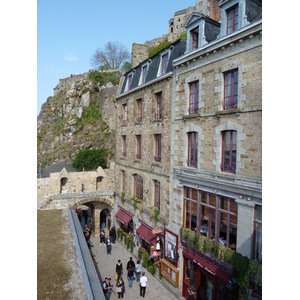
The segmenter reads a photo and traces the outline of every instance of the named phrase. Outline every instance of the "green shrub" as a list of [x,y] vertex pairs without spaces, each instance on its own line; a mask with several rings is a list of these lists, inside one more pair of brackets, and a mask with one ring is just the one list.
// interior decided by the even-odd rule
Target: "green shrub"
[[162,42],[157,46],[149,51],[148,57],[150,58],[165,48],[171,44],[171,42],[169,42],[165,40],[165,41]]
[[121,193],[121,200],[123,204],[125,201],[125,193],[123,190]]
[[138,252],[138,256],[140,260],[142,260],[143,254],[142,249],[142,245],[140,248],[139,246]]
[[133,252],[133,248],[134,246],[132,241],[130,241],[130,250],[132,254]]
[[149,260],[150,256],[147,250],[145,250],[143,254],[143,265],[146,269],[149,265]]
[[230,264],[232,264],[233,260],[232,259],[233,255],[235,252],[231,249],[229,247],[225,247],[224,256],[224,261]]
[[148,271],[154,276],[156,272],[156,266],[153,264],[148,266]]
[[99,107],[97,103],[91,103],[88,108],[87,108],[83,110],[81,118],[77,118],[77,123],[82,126],[84,126],[88,124],[94,125],[94,126],[98,125],[101,120],[102,122],[102,118]]
[[198,233],[196,235],[195,242],[196,250],[199,252],[204,250],[204,245],[205,237]]
[[213,247],[213,243],[211,239],[207,237],[206,236],[204,243],[204,249],[206,252],[210,252],[211,251]]
[[250,276],[253,280],[256,285],[262,286],[262,265],[256,260],[253,259],[249,261],[249,274]]
[[113,72],[100,72],[96,70],[93,70],[89,72],[88,77],[89,80],[95,83],[99,83],[102,85],[104,85],[110,82],[114,85],[117,85],[119,81],[120,77],[120,72],[117,71]]
[[181,227],[181,236],[183,240],[186,238],[188,230],[186,227]]
[[108,149],[104,148],[94,149],[90,149],[86,148],[88,149],[81,150],[76,154],[75,158],[72,163],[72,166],[78,171],[82,171],[84,166],[85,170],[90,170],[97,169],[99,165],[103,168],[106,168],[106,160],[108,152]]
[[191,249],[193,246],[195,242],[195,231],[193,230],[188,230],[187,237],[187,243],[189,248]]

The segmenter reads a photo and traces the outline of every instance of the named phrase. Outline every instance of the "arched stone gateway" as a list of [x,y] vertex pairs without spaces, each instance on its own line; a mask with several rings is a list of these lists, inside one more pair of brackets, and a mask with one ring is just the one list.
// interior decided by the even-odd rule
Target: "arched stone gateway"
[[91,211],[92,221],[92,232],[94,236],[99,236],[101,228],[107,228],[106,231],[110,229],[114,222],[114,216],[112,212],[114,208],[114,198],[111,194],[110,196],[96,197],[89,197],[72,202],[72,207],[79,207],[80,205],[84,205],[89,207]]

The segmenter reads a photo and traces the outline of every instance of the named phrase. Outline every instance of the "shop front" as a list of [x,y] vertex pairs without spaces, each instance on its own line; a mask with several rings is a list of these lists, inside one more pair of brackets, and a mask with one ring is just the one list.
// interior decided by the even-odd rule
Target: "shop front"
[[116,220],[117,220],[120,222],[119,227],[124,231],[128,233],[133,232],[133,221],[132,219],[134,215],[129,212],[120,206],[119,205],[119,209],[115,216]]
[[157,235],[152,233],[153,228],[148,225],[144,222],[139,219],[139,221],[141,224],[137,230],[136,231],[136,235],[137,235],[141,238],[142,242],[142,247],[146,249],[150,255],[151,250],[151,246],[155,246],[156,242],[156,239]]
[[237,295],[227,287],[230,281],[230,270],[223,266],[214,264],[214,263],[207,260],[203,257],[201,257],[185,248],[183,248],[183,257],[184,261],[183,276],[183,289],[182,293],[185,298],[191,300],[193,299],[198,300],[214,300],[237,299]]

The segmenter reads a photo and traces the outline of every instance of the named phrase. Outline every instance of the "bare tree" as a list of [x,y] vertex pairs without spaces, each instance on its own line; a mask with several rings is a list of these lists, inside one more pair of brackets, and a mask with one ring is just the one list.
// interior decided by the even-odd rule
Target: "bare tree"
[[98,48],[93,55],[91,59],[91,65],[96,68],[107,70],[108,69],[119,69],[121,68],[123,63],[126,61],[130,60],[130,56],[129,52],[124,45],[118,42],[114,42],[110,41],[105,44],[104,49],[102,49]]

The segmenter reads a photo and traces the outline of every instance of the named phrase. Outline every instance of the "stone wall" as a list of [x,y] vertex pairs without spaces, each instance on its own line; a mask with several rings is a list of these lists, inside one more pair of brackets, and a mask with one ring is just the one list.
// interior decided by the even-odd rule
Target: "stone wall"
[[[114,189],[114,178],[113,173],[114,167],[114,163],[111,163],[110,169],[103,170],[100,166],[96,171],[74,172],[69,172],[64,169],[60,172],[50,174],[50,178],[37,178],[37,200],[39,204],[46,200],[51,196],[61,194],[71,194],[85,192],[91,192],[95,191],[104,190],[110,191]],[[66,184],[62,185],[61,183],[61,178],[67,178]],[[96,182],[98,177],[100,181]]]
[[148,45],[144,44],[140,44],[134,43],[132,44],[131,61],[131,65],[133,69],[143,61],[148,58],[148,52],[149,50]]

